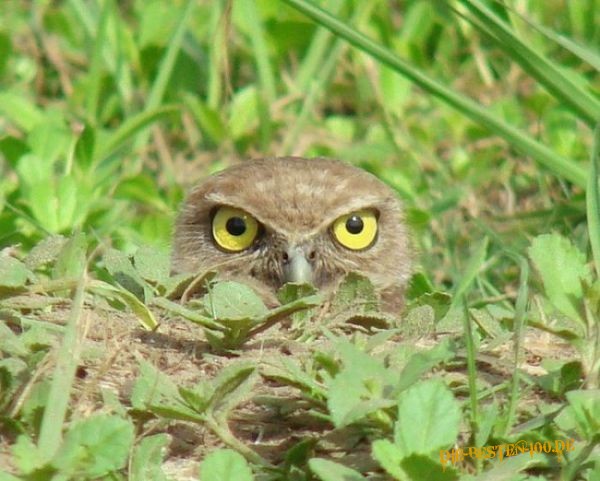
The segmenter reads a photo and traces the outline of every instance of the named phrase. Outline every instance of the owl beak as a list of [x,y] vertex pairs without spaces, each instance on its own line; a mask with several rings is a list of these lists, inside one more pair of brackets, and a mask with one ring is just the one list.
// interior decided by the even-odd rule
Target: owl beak
[[285,284],[289,282],[294,283],[312,283],[313,277],[312,267],[306,258],[304,251],[298,247],[292,247],[286,251],[287,256],[283,266],[284,280]]

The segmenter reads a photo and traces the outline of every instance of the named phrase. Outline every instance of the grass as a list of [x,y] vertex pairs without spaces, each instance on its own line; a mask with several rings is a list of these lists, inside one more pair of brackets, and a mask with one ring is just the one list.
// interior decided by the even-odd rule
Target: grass
[[[599,131],[597,2],[371,1],[329,0],[316,4],[303,0],[225,2],[74,0],[60,3],[8,1],[0,16],[0,467],[0,480],[127,479],[277,480],[432,479],[597,479],[600,472],[600,286]],[[404,203],[420,262],[407,293],[407,309],[398,320],[378,312],[369,280],[350,275],[327,310],[311,286],[287,286],[279,295],[282,306],[269,310],[252,290],[240,284],[170,276],[168,250],[174,216],[186,190],[207,175],[248,157],[286,155],[337,157],[375,173],[394,188]]]

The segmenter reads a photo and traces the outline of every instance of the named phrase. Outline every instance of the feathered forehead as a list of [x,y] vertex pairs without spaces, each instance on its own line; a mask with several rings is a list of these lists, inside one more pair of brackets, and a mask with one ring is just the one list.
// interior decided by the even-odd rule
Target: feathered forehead
[[344,214],[366,207],[399,211],[399,204],[392,190],[374,176],[362,170],[338,161],[323,159],[307,159],[288,157],[249,161],[228,169],[209,178],[193,190],[186,205],[203,205],[203,211],[217,205],[227,205],[245,210],[262,223],[277,230],[286,231],[303,229],[307,231],[317,230]]

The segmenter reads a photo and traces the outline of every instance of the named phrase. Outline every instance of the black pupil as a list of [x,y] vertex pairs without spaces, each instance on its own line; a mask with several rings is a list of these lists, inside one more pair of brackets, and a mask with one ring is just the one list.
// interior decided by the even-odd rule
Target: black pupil
[[226,229],[228,233],[234,236],[239,236],[245,233],[246,229],[246,224],[243,218],[237,217],[232,217],[227,220],[226,225]]
[[352,234],[358,234],[363,231],[364,225],[362,219],[357,215],[352,215],[352,216],[348,218],[345,225],[348,232]]

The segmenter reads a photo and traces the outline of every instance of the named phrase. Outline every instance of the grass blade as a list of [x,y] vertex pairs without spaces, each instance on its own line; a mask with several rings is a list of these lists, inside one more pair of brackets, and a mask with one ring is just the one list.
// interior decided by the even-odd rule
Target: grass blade
[[600,117],[600,102],[568,79],[557,66],[543,55],[524,43],[503,21],[488,8],[477,0],[461,0],[461,4],[465,6],[472,16],[463,16],[468,21],[494,43],[541,84],[564,105],[568,106],[588,124],[594,125]]
[[588,64],[596,70],[600,72],[600,55],[597,54],[595,50],[582,45],[574,40],[556,32],[536,22],[530,18],[523,16],[513,9],[511,10],[514,15],[518,15],[519,19],[524,22],[532,28],[536,30],[547,38],[571,53],[580,60]]
[[513,324],[514,340],[514,367],[512,375],[510,394],[507,411],[500,433],[501,436],[507,436],[516,418],[517,406],[519,399],[519,390],[520,374],[519,367],[521,363],[523,355],[523,341],[525,320],[528,298],[529,267],[527,260],[521,256],[518,256],[520,267],[520,271],[519,288],[515,305],[515,311]]
[[179,107],[170,105],[151,110],[147,110],[131,117],[126,121],[113,133],[109,136],[95,155],[95,160],[100,161],[112,154],[116,150],[137,133],[149,126],[153,122],[162,117],[167,116],[179,110]]
[[[99,6],[88,3],[85,3],[81,0],[69,0],[68,3],[73,11],[78,20],[78,25],[82,27],[82,30],[89,42],[95,44],[93,56],[97,55],[96,50],[100,51],[105,65],[110,73],[114,75],[116,81],[115,84],[121,98],[124,99],[124,109],[127,110],[127,103],[131,101],[132,95],[131,85],[132,83],[130,70],[126,68],[121,68],[120,64],[124,64],[124,62],[119,62],[118,48],[108,34],[108,28],[105,34],[96,31],[97,18],[100,15],[98,11]],[[109,12],[109,7],[114,7],[114,3],[107,2],[103,11]],[[96,58],[92,58],[92,63],[96,62]],[[118,34],[119,28],[117,25],[116,29]],[[99,24],[101,29],[102,19]]]
[[590,165],[590,172],[588,178],[588,187],[586,193],[586,202],[588,231],[591,248],[597,275],[600,278],[600,182],[600,123],[595,127],[594,138],[594,143]]
[[487,253],[487,249],[489,242],[489,238],[485,237],[476,248],[474,253],[469,260],[464,271],[464,273],[459,282],[455,290],[453,297],[453,305],[450,310],[458,304],[460,300],[466,293],[470,286],[478,275],[482,265],[484,264]]
[[[48,462],[53,458],[61,444],[63,424],[65,420],[72,387],[77,367],[80,350],[80,321],[82,314],[86,282],[85,267],[80,275],[67,325],[65,329],[57,360],[41,425],[38,446],[43,462]],[[85,266],[85,247],[80,244],[85,244],[85,236],[79,234],[71,239],[73,253],[77,250],[82,258],[74,259],[74,263]]]
[[[296,81],[298,88],[303,92],[307,92],[315,80],[321,76],[316,73],[322,74],[322,68],[325,61],[325,57],[330,48],[330,44],[332,43],[331,32],[323,28],[318,28],[313,38],[305,56],[299,66]],[[337,14],[344,3],[344,0],[332,0],[328,2],[330,10],[333,14]]]
[[158,327],[158,322],[150,309],[132,293],[121,287],[113,286],[100,280],[94,280],[90,282],[90,291],[98,294],[110,299],[118,299],[129,307],[132,312],[136,315],[140,323],[146,330],[153,331]]
[[265,99],[268,105],[272,105],[276,97],[276,91],[274,73],[269,58],[267,43],[261,17],[258,12],[255,0],[247,0],[242,2],[238,2],[236,6],[241,9],[243,17],[247,20],[247,25],[249,29],[249,33],[261,88],[264,93]]
[[218,109],[224,92],[223,79],[229,79],[229,74],[227,64],[228,46],[226,38],[228,34],[231,11],[230,13],[231,4],[229,2],[226,12],[223,2],[216,1],[212,3],[209,23],[210,25],[210,33],[212,40],[209,47],[209,58],[211,67],[208,73],[206,102],[209,107],[214,110]]
[[380,45],[317,6],[305,0],[282,0],[287,4],[308,16],[340,37],[345,39],[360,50],[366,53],[412,81],[420,87],[481,125],[503,138],[515,148],[525,154],[530,156],[537,162],[543,165],[556,174],[560,175],[581,187],[585,189],[587,177],[583,168],[553,151],[541,143],[498,118],[491,112],[468,97],[449,88],[424,73],[398,57],[390,50]]
[[[195,4],[195,0],[188,0],[182,8],[179,18],[165,53],[160,63],[158,70],[158,74],[150,90],[145,107],[144,111],[147,112],[157,109],[161,102],[174,69],[176,59],[181,47],[186,26]],[[149,135],[149,131],[142,131],[137,136],[134,146],[135,150],[139,150],[147,143]],[[144,159],[140,156],[138,161],[138,165],[133,169],[134,172],[138,171],[140,166]]]
[[[316,101],[322,96],[331,80],[338,61],[347,45],[339,38],[330,39],[332,33],[321,27],[315,36],[307,53],[298,69],[297,84],[298,89],[303,93],[303,100],[301,105],[294,115],[295,121],[288,130],[282,142],[281,150],[285,155],[300,154],[294,150],[299,145],[298,140],[302,131],[309,121]],[[353,23],[359,25],[365,22],[369,17],[374,6],[374,2],[361,2],[357,7],[352,18]],[[334,11],[339,10],[344,2],[335,1],[334,6]]]
[[104,2],[99,22],[96,37],[94,40],[94,48],[90,62],[89,73],[90,82],[89,87],[86,91],[86,110],[88,119],[93,125],[97,124],[97,118],[98,103],[102,86],[102,67],[103,61],[102,54],[106,44],[108,43],[108,37],[107,33],[112,3],[110,0]]
[[[476,349],[473,337],[471,317],[469,311],[466,297],[464,295],[457,297],[462,303],[463,309],[464,336],[467,361],[469,395],[470,417],[469,421],[471,432],[471,439],[474,440],[478,439],[479,425],[480,427],[479,416],[478,396],[477,387]],[[476,470],[480,473],[482,464],[481,460],[476,460]]]

